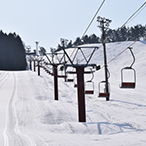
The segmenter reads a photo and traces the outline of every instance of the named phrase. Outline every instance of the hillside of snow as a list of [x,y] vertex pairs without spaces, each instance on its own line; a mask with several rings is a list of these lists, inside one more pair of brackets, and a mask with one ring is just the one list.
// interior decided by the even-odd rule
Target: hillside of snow
[[[146,84],[146,41],[140,41],[132,45],[136,61],[133,67],[136,71],[136,89],[123,89],[119,88],[121,80],[121,69],[125,67],[130,66],[133,60],[129,50],[127,50],[108,64],[108,68],[110,73],[109,84],[110,82],[110,101],[108,101],[104,98],[98,98],[98,91],[99,93],[98,83],[104,80],[104,67],[94,73],[93,83],[94,83],[94,95],[85,95],[86,107],[86,123],[78,122],[78,111],[77,88],[74,88],[74,83],[64,82],[64,79],[60,78],[58,80],[59,98],[58,102],[54,100],[54,83],[53,76],[49,75],[45,70],[41,68],[41,76],[37,76],[37,72],[29,71],[12,72],[4,71],[0,71],[0,119],[1,117],[0,126],[0,145],[5,146],[84,146],[137,146],[146,146],[146,94],[145,96],[146,90],[145,88]],[[106,45],[108,62],[133,43],[134,42],[121,42],[117,43],[110,43]],[[93,56],[91,63],[103,66],[103,48],[100,47]],[[93,75],[85,75],[85,82],[91,79]],[[91,53],[91,49],[85,49],[85,54],[87,55]],[[77,62],[82,60],[80,53]],[[131,79],[131,75],[127,74],[129,80]],[[101,47],[101,43],[96,45]],[[75,76],[71,77],[75,79]]]

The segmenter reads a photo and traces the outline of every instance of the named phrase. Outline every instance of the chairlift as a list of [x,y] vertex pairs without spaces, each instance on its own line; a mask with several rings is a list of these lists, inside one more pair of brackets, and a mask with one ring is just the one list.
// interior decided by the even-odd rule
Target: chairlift
[[67,77],[66,82],[74,82],[74,80],[73,75],[71,75],[73,71],[70,72],[69,70]]
[[77,77],[75,77],[74,80],[74,86],[76,89],[77,85]]
[[67,75],[65,75],[64,70],[65,68],[63,64],[58,71],[59,72],[60,72],[62,73],[57,76],[60,78],[67,78]]
[[75,83],[74,85],[75,89],[77,87],[77,83]]
[[[99,93],[98,97],[104,97],[109,98],[110,95],[109,90],[107,93],[106,88],[106,81],[101,81],[99,84]],[[109,82],[108,85],[109,87]]]
[[[136,73],[135,69],[134,69],[130,67],[126,67],[122,69],[121,72],[121,84],[120,88],[135,88],[136,84]],[[133,76],[133,81],[124,81],[124,71],[126,71],[127,70],[132,71],[129,76]]]
[[94,75],[92,69],[90,69],[92,74],[92,76],[91,80],[90,80],[86,82],[85,83],[85,94],[94,94],[94,83],[92,81],[94,77]]
[[[135,59],[134,55],[132,51],[132,48],[131,47],[127,48],[129,49],[133,57],[133,61],[130,67],[126,67],[121,69],[121,84],[120,88],[131,88],[132,89],[133,88],[134,89],[136,85],[136,73],[135,69],[132,68],[133,64],[135,63]],[[125,77],[124,79],[125,75],[128,79],[127,78],[125,82]],[[130,79],[132,81],[129,81],[129,77]],[[125,73],[128,72],[128,74]]]
[[67,78],[67,76],[65,75],[58,75],[59,78]]
[[73,82],[75,80],[71,78],[69,78],[68,77],[67,82]]
[[85,94],[94,94],[94,83],[90,80],[91,81],[87,81],[85,84]]

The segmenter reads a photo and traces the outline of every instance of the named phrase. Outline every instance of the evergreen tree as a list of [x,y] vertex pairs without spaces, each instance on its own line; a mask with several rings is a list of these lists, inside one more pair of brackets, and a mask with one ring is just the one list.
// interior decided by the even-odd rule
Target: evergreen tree
[[58,44],[56,52],[57,51],[58,51],[62,50],[62,48],[60,44]]
[[71,48],[73,46],[72,41],[71,39],[67,45],[67,48]]
[[127,34],[127,28],[125,26],[120,29],[119,30],[119,36],[120,34],[119,38],[120,36],[120,41],[126,41],[128,37]]
[[25,51],[21,38],[14,33],[15,34],[10,33],[7,35],[8,34],[4,34],[1,30],[0,35],[0,52],[1,50],[0,57],[0,70],[25,70],[27,65],[26,60]]
[[89,43],[100,43],[100,38],[98,37],[94,34],[93,34],[89,36]]
[[83,44],[89,44],[89,39],[88,35],[86,35],[81,39],[83,40]]
[[73,46],[76,46],[84,44],[83,43],[80,38],[81,37],[77,37],[75,43],[74,41]]
[[[121,28],[115,29],[108,29],[105,33],[105,37],[106,35],[107,42],[111,42],[128,41],[134,41],[138,39],[140,38],[138,37],[142,37],[143,40],[146,40],[146,35],[143,34],[146,33],[146,25],[144,26],[143,26],[139,24],[133,27],[127,27],[125,26]],[[101,36],[99,37],[98,37],[94,34],[93,34],[89,36],[87,35],[85,35],[82,39],[82,41],[78,36],[75,41],[75,42],[72,43],[72,41],[69,42],[66,47],[69,47],[67,48],[74,46],[85,44],[95,43],[99,43],[103,41],[102,40]],[[58,45],[58,49],[61,49],[61,45]]]

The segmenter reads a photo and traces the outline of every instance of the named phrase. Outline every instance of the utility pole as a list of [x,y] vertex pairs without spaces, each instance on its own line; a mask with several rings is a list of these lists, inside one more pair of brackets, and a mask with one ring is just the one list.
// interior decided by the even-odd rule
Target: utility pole
[[29,56],[29,67],[31,71],[32,69],[32,63],[31,65],[32,61],[32,58],[30,54],[31,50],[31,46],[27,46],[26,48],[26,52]]
[[40,76],[40,60],[38,60],[38,76]]
[[30,70],[32,70],[32,62],[31,57],[29,61],[30,66]]
[[37,57],[39,54],[38,50],[38,46],[39,42],[38,41],[34,42],[36,43],[36,53]]
[[31,51],[31,46],[27,46],[26,49],[26,53],[28,53],[28,55]]
[[[65,39],[62,39],[61,37],[61,43],[64,50],[66,45],[67,45],[67,41],[69,40]],[[66,76],[67,75],[66,72],[66,68],[65,63],[66,65],[66,61],[65,52],[64,54],[64,75]],[[67,78],[64,78],[66,83],[67,79]]]
[[[108,77],[109,79],[108,74],[107,60],[106,51],[106,41],[105,32],[109,26],[109,23],[111,23],[111,20],[104,18],[103,18],[99,16],[97,19],[97,20],[99,23],[99,28],[101,29],[102,33],[102,40],[104,55],[104,61],[105,75],[105,81],[106,83],[105,88],[105,92],[108,93],[109,93],[109,90]],[[107,102],[109,99],[109,97],[106,97]]]
[[34,61],[34,73],[36,70],[35,71],[36,62],[35,57],[33,61]]
[[58,76],[57,65],[55,64],[53,64],[53,68],[54,78],[54,94],[55,100],[58,100]]

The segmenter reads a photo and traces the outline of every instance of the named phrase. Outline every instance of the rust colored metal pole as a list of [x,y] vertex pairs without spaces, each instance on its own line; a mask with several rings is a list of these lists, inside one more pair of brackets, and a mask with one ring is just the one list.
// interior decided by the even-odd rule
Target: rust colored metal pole
[[38,76],[40,76],[40,61],[38,61]]
[[79,115],[78,113],[79,121],[80,122],[86,122],[86,117],[85,102],[85,94],[84,90],[85,92],[84,85],[84,67],[76,67],[77,77],[77,88],[78,92],[77,90],[78,94],[78,111]]
[[53,69],[54,77],[54,94],[55,100],[58,100],[58,76],[57,65],[53,65]]
[[32,61],[30,59],[30,70],[32,70]]
[[35,66],[35,59],[34,62],[34,73],[36,71]]
[[[108,80],[108,74],[107,61],[106,53],[106,49],[105,38],[106,40],[105,36],[105,32],[104,28],[105,29],[103,24],[102,29],[102,36],[103,42],[104,56],[104,60],[105,74],[106,87],[105,90],[106,88],[106,93],[109,93],[109,89]],[[106,101],[109,101],[109,97],[106,97]]]

